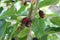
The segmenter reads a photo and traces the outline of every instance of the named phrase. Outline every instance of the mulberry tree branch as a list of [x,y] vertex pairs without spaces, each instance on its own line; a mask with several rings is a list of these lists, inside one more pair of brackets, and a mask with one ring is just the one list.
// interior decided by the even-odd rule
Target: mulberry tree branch
[[31,20],[32,19],[34,19],[37,11],[38,9],[39,4],[39,0],[36,0],[35,2],[35,6],[32,16]]
[[33,8],[31,3],[30,11],[29,12],[28,17],[31,19]]
[[[32,5],[28,16],[32,19],[30,20],[33,20],[36,14],[39,4],[39,0],[36,0],[35,3],[35,7],[32,15]],[[28,37],[27,35],[27,40],[31,40],[31,31],[32,27],[30,27],[29,30]]]
[[[31,29],[32,27],[30,25],[28,34],[27,39],[27,40],[31,40],[31,36],[30,38],[31,34]],[[28,16],[31,20],[33,8],[31,3],[31,5],[30,10]]]
[[[30,11],[29,11],[28,18],[30,18],[32,21],[35,17],[39,5],[39,0],[35,0],[35,7],[34,10],[33,10],[33,8],[32,8],[32,3],[30,8]],[[31,29],[32,29],[32,26],[29,27],[29,32],[27,37],[27,40],[30,40],[31,39]],[[21,30],[24,29],[25,25],[22,25],[23,27],[22,29],[20,28],[20,32]],[[33,12],[32,12],[33,11]]]
[[31,40],[31,33],[32,27],[30,27],[29,30],[27,38],[27,40]]

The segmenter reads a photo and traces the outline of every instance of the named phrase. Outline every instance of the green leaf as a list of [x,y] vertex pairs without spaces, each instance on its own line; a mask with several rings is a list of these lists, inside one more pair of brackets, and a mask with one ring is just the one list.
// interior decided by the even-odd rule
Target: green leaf
[[28,38],[26,37],[22,37],[24,38],[19,38],[19,40],[26,40]]
[[19,16],[25,9],[25,6],[21,5],[21,8],[17,11],[19,12],[17,12]]
[[11,18],[13,21],[15,19],[16,21],[17,17],[16,15],[12,15]]
[[53,17],[49,20],[54,24],[60,26],[60,17]]
[[5,2],[7,6],[10,4],[10,0],[6,0]]
[[42,36],[39,40],[47,40],[48,35],[46,34]]
[[13,15],[17,14],[16,13],[16,9],[15,11],[14,6],[13,6],[10,8],[1,15],[3,16],[0,16],[0,19]]
[[3,25],[4,27],[5,21],[2,19],[0,19],[0,29]]
[[5,36],[7,25],[8,27],[8,23],[4,20],[0,20],[0,37],[1,39],[0,40]]
[[44,33],[45,28],[45,24],[44,20],[40,18],[36,18],[35,20],[34,18],[32,25],[32,29],[35,34],[38,38],[42,36],[43,34],[44,36],[45,31]]
[[26,37],[29,31],[29,28],[26,28],[21,31],[20,32],[17,36],[20,38],[22,38]]
[[53,33],[53,34],[48,35],[48,40],[57,40],[58,39],[57,35]]
[[28,10],[29,9],[25,10],[27,6],[28,8],[29,4],[25,5],[21,4],[21,8],[17,11],[17,14],[21,16],[26,16],[28,11]]
[[11,33],[9,34],[10,36],[9,35],[9,40],[11,40],[11,39],[15,33],[18,27],[18,23],[16,23],[13,27],[12,25],[13,28],[11,29],[13,29]]
[[19,15],[21,16],[27,16],[29,11],[27,9],[26,11],[22,11],[24,12]]
[[51,33],[60,32],[60,27],[50,27],[45,30],[47,34],[48,33]]
[[6,20],[0,19],[0,37],[3,37],[4,33],[5,29],[4,31],[5,27],[4,26],[6,22],[4,21]]
[[60,0],[55,1],[57,0],[45,0],[39,3],[39,7],[44,7],[45,6],[57,4],[59,1]]
[[2,12],[3,8],[4,7],[0,7],[0,14]]
[[[11,26],[7,26],[6,33],[11,34],[12,30],[13,32],[13,27]],[[9,24],[8,23],[8,25],[9,25]]]

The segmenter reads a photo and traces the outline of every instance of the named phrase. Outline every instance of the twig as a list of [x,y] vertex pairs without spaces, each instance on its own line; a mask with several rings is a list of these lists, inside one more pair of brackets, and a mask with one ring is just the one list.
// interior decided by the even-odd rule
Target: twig
[[32,16],[31,20],[32,18],[32,21],[35,17],[39,4],[39,0],[35,0],[35,5],[36,3]]
[[[32,7],[32,3],[30,9],[28,16],[31,20],[33,8]],[[28,34],[27,39],[28,40],[32,39],[31,38],[30,36],[31,34],[31,29],[32,27],[30,25]]]
[[31,18],[33,9],[32,7],[32,3],[30,9],[28,16],[31,20]]
[[27,40],[31,40],[31,33],[32,27],[30,27],[29,30],[28,37],[27,35]]
[[[36,0],[35,3],[36,4],[34,10],[35,11],[33,11],[32,4],[31,5],[30,12],[29,10],[28,19],[29,17],[32,21],[33,20],[36,14],[39,4],[39,0]],[[27,38],[27,40],[30,40],[31,30],[32,27],[30,25],[29,30],[29,32]],[[23,29],[25,28],[23,28],[21,29],[20,27],[20,31]],[[33,12],[33,13],[32,15],[32,10]],[[22,26],[24,26],[23,24]]]
[[[30,20],[34,19],[34,18],[36,14],[36,12],[38,8],[39,4],[39,0],[36,0],[36,5],[34,9],[33,16],[32,13],[32,6],[31,4],[31,8],[28,16],[32,19]],[[31,40],[31,36],[30,38],[31,34],[31,32],[32,26],[31,28],[30,26],[28,35],[27,40]]]

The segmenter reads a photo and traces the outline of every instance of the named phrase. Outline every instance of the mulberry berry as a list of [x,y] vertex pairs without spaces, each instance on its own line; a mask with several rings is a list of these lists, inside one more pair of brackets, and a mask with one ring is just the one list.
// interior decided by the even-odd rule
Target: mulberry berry
[[26,17],[22,19],[22,24],[24,24],[26,26],[30,26],[30,25],[32,21],[28,18]]
[[42,18],[44,18],[44,13],[41,9],[39,12],[39,16]]

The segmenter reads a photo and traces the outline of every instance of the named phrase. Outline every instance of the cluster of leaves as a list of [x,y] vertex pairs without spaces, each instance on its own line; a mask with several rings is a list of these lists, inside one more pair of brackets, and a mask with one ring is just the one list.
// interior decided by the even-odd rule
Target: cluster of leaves
[[[24,29],[19,32],[18,32],[19,30],[17,31],[18,28],[21,26],[21,20],[22,20],[22,17],[26,16],[25,17],[28,17],[28,14],[29,14],[29,9],[30,9],[30,7],[27,10],[25,10],[27,6],[28,7],[31,3],[25,5],[24,4],[20,3],[21,8],[17,11],[14,5],[15,3],[17,3],[17,2],[22,2],[20,0],[12,1],[12,0],[8,0],[8,1],[7,0],[3,2],[6,3],[7,8],[8,6],[10,6],[10,2],[12,4],[11,7],[7,9],[7,11],[4,12],[0,17],[0,40],[4,40],[5,39],[5,40],[12,40],[12,38],[15,38],[16,40],[26,40],[27,39],[27,36],[29,31],[29,27],[26,27]],[[48,17],[46,17],[44,19],[40,17],[39,16],[38,14],[35,16],[35,18],[32,20],[32,30],[34,34],[33,34],[33,37],[31,36],[31,40],[32,40],[32,38],[37,37],[38,38],[38,40],[49,40],[47,39],[49,36],[48,36],[51,33],[59,32],[60,31],[60,27],[50,27],[50,25],[46,25],[45,21],[46,22],[46,19],[49,19]],[[51,1],[51,0],[43,0],[43,1],[39,2],[39,8],[42,8],[42,7],[49,6],[49,5],[54,5],[57,4],[60,0],[58,0],[56,1],[56,0],[53,0]],[[53,15],[53,17],[52,18],[50,18],[50,21],[53,24],[58,26],[60,26],[60,16]],[[0,7],[0,13],[2,12],[3,9],[3,7]],[[15,24],[12,24],[13,21],[17,22]],[[34,4],[33,4],[33,9],[34,9]],[[55,39],[52,39],[52,40],[55,40]],[[46,16],[48,15],[46,14]],[[21,16],[23,16],[21,17]],[[55,35],[54,36],[55,37]],[[37,12],[38,13],[38,12]]]

